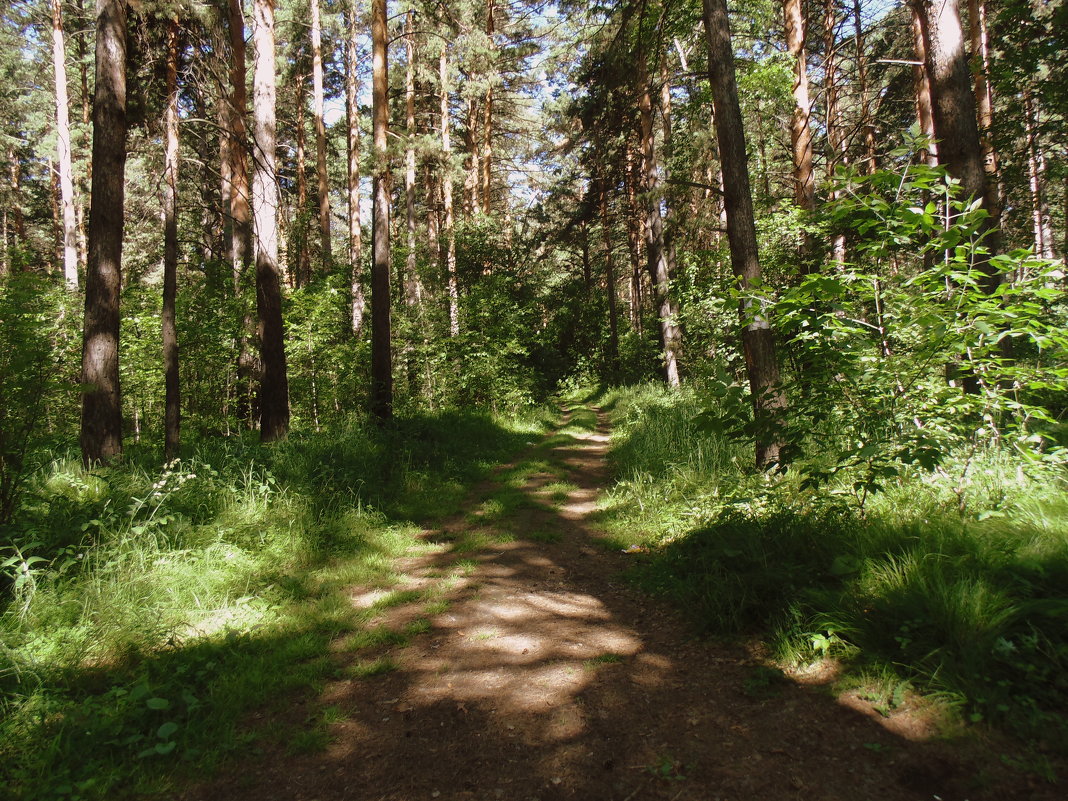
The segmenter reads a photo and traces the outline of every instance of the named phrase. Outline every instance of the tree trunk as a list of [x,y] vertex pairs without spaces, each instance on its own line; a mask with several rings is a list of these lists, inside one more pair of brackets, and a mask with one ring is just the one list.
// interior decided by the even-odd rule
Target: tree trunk
[[642,271],[641,267],[643,238],[642,233],[641,214],[637,198],[636,179],[637,165],[632,142],[628,139],[625,149],[624,183],[627,200],[627,227],[629,251],[631,264],[630,289],[630,305],[631,323],[634,331],[642,332]]
[[993,143],[993,95],[989,80],[989,53],[986,20],[986,0],[968,0],[970,45],[972,59],[973,89],[975,98],[982,156],[985,175],[984,204],[991,217],[991,226],[996,231],[1000,232],[1003,199],[998,156]]
[[783,7],[787,50],[793,62],[794,80],[792,91],[794,99],[794,107],[791,119],[790,130],[793,159],[794,191],[796,204],[805,211],[813,211],[815,207],[815,188],[813,166],[812,140],[810,127],[811,105],[807,70],[805,40],[806,29],[801,0],[783,0]]
[[613,381],[619,378],[619,345],[615,266],[614,262],[611,223],[608,200],[608,180],[602,177],[598,183],[598,199],[603,243],[605,255],[606,295],[608,303],[609,325],[608,359],[610,376]]
[[81,380],[83,395],[80,442],[83,461],[87,466],[121,457],[122,452],[122,410],[119,371],[121,265],[124,223],[124,175],[126,156],[126,4],[121,0],[98,0],[96,26],[96,59],[92,159],[95,168],[92,177]]
[[416,166],[415,140],[416,136],[415,93],[415,69],[414,10],[410,9],[406,14],[405,31],[405,41],[407,57],[405,83],[406,135],[405,166],[405,194],[407,243],[406,268],[402,287],[406,304],[410,307],[417,306],[421,299],[422,289],[418,273],[418,265],[416,245],[416,233],[417,229],[415,196]]
[[[709,71],[724,182],[724,201],[727,217],[727,233],[731,255],[732,270],[741,290],[745,291],[761,279],[753,208],[746,157],[745,137],[738,97],[727,10],[725,0],[703,0],[704,22],[709,53]],[[765,468],[780,460],[783,443],[775,428],[785,409],[786,400],[779,386],[779,373],[774,336],[763,309],[753,306],[751,301],[743,300],[740,305],[740,319],[743,327],[741,341],[750,387],[755,418],[760,424],[755,447],[756,466]]]
[[457,280],[451,157],[452,155],[450,133],[449,96],[447,46],[443,43],[439,63],[441,135],[442,149],[442,169],[441,181],[444,211],[446,270],[448,285],[450,336],[454,337],[459,334],[458,286]]
[[[826,110],[826,137],[827,141],[826,164],[827,179],[833,188],[836,167],[849,162],[845,152],[839,105],[839,90],[837,76],[837,0],[825,0],[824,11],[824,86]],[[846,254],[844,233],[839,231],[833,234],[832,253],[836,265],[844,265]],[[832,188],[828,197],[831,201],[838,199],[838,191]]]
[[350,285],[351,331],[358,337],[362,328],[366,304],[362,276],[362,233],[359,184],[360,180],[359,160],[360,154],[359,139],[358,77],[357,73],[358,51],[357,45],[360,32],[358,9],[358,0],[349,0],[347,7],[346,66],[347,157],[347,181]]
[[377,421],[386,422],[393,416],[390,304],[390,199],[388,149],[387,141],[389,116],[386,0],[372,0],[372,74],[374,171],[373,176],[373,227],[371,293],[372,327],[370,408]]
[[930,82],[925,64],[926,56],[926,46],[923,39],[921,21],[914,7],[912,13],[912,23],[914,42],[918,64],[913,64],[913,78],[916,101],[917,124],[920,132],[927,140],[927,147],[918,154],[928,166],[935,167],[938,163],[938,144],[935,138],[934,120]]
[[[482,135],[483,145],[480,163],[481,171],[481,190],[483,211],[488,214],[492,214],[492,203],[491,199],[492,185],[493,131],[493,113],[494,89],[491,75],[489,85],[486,91],[483,109],[483,128]],[[495,27],[495,0],[486,0],[486,33],[495,61],[496,46],[494,41]]]
[[60,0],[51,0],[53,36],[53,61],[55,85],[57,132],[57,155],[62,213],[62,232],[63,270],[66,283],[70,289],[78,288],[78,257],[73,176],[64,39],[61,5]]
[[261,441],[269,442],[284,438],[288,432],[290,416],[278,253],[276,156],[276,96],[274,14],[274,0],[254,0],[255,67],[254,72],[254,138],[256,153],[252,192],[252,200],[256,250],[255,254],[259,343],[262,369],[259,399]]
[[660,342],[662,350],[664,380],[670,387],[679,387],[678,356],[681,344],[681,337],[677,323],[677,311],[670,290],[670,274],[665,242],[654,140],[652,105],[647,76],[640,56],[638,79],[640,83],[639,107],[642,156],[642,189],[646,197],[646,248],[648,256],[648,268],[658,309]]
[[178,265],[178,217],[179,129],[177,76],[180,57],[180,32],[177,17],[168,22],[166,76],[165,87],[167,102],[165,116],[165,162],[163,188],[164,256],[162,310],[161,318],[165,392],[164,430],[165,434],[165,457],[168,462],[178,456],[180,441],[180,408],[179,353],[176,322],[177,271]]
[[295,250],[295,261],[288,262],[291,266],[293,286],[300,287],[308,283],[311,277],[311,258],[308,233],[308,202],[306,163],[305,104],[306,75],[299,66],[294,77],[296,114],[295,125],[295,173],[297,193],[297,205],[293,220],[290,242]]
[[[909,0],[917,13],[925,52],[925,66],[931,89],[932,109],[935,133],[938,139],[938,160],[954,178],[959,179],[964,197],[985,199],[985,175],[976,117],[975,103],[971,87],[957,0]],[[991,266],[990,258],[996,251],[989,239],[984,243],[988,253],[974,256],[974,266],[985,274],[980,284],[986,293],[992,293],[1000,283],[1000,274]],[[990,217],[979,228],[984,234],[991,230]]]
[[860,106],[860,124],[864,145],[864,154],[862,169],[866,174],[872,174],[877,168],[877,159],[875,135],[871,117],[870,96],[867,68],[868,57],[866,49],[861,8],[861,0],[853,0],[852,9],[853,13],[855,53],[857,67],[858,89]]
[[325,273],[332,263],[331,227],[330,222],[331,215],[327,166],[327,148],[324,115],[324,81],[322,59],[321,29],[319,0],[310,0],[313,80],[313,112],[316,135],[319,215],[322,267]]
[[1028,168],[1029,186],[1032,204],[1033,233],[1035,254],[1046,259],[1054,258],[1051,218],[1046,191],[1046,160],[1038,136],[1038,110],[1029,91],[1025,91],[1023,97],[1028,156]]

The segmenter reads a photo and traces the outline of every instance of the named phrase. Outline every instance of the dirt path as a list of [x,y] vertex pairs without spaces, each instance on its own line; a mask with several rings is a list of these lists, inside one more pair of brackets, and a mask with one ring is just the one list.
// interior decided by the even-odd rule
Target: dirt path
[[[422,597],[381,611],[378,632],[409,632],[403,644],[367,643],[361,651],[340,643],[338,657],[356,677],[335,681],[291,715],[308,720],[326,720],[331,742],[316,753],[294,756],[281,746],[241,772],[234,771],[185,795],[191,801],[212,799],[408,801],[466,799],[520,801],[669,799],[676,801],[811,799],[844,801],[914,799],[1054,799],[1053,787],[985,766],[945,742],[923,741],[924,727],[913,715],[885,721],[859,701],[839,703],[820,687],[771,680],[745,648],[694,641],[674,614],[621,583],[619,573],[631,557],[602,548],[588,518],[608,478],[604,458],[608,447],[607,424],[599,412],[596,430],[564,429],[478,489],[468,512],[427,535],[433,546],[403,561],[404,588]],[[367,607],[384,592],[356,588],[352,601]],[[438,588],[437,603],[427,613],[427,588]]]

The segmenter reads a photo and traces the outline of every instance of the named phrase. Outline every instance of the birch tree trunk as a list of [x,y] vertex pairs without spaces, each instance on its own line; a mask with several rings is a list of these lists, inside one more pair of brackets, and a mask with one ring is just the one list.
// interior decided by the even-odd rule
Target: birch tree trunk
[[[703,17],[709,54],[709,71],[712,90],[716,128],[724,180],[724,200],[732,268],[740,289],[747,290],[761,279],[751,192],[746,157],[745,137],[738,98],[726,0],[703,0]],[[759,427],[755,445],[755,463],[761,469],[780,461],[783,444],[775,426],[785,409],[786,400],[779,386],[779,371],[774,336],[763,309],[753,306],[751,301],[742,300],[739,310],[742,327],[741,343],[749,381],[754,413],[757,421],[766,424]]]
[[255,165],[252,189],[252,204],[256,249],[255,253],[259,342],[262,368],[259,400],[260,408],[261,441],[269,442],[284,438],[288,432],[290,416],[278,256],[276,157],[276,96],[274,14],[274,0],[254,0],[254,17],[255,67],[254,72],[254,119]]
[[93,136],[92,159],[94,166],[91,191],[81,382],[83,388],[80,445],[83,461],[87,466],[116,459],[122,455],[122,410],[119,369],[121,267],[124,224],[124,176],[126,156],[126,3],[122,0],[98,0],[96,15],[95,93],[93,107]]
[[61,0],[51,0],[53,59],[56,106],[57,157],[61,198],[63,272],[67,287],[77,289],[79,283],[77,235],[69,115],[69,104],[61,5]]
[[373,176],[373,209],[371,297],[372,326],[371,337],[371,382],[370,405],[372,414],[381,422],[389,421],[393,415],[390,304],[390,197],[388,151],[387,141],[389,116],[388,95],[388,53],[386,0],[372,0],[372,74],[374,171]]

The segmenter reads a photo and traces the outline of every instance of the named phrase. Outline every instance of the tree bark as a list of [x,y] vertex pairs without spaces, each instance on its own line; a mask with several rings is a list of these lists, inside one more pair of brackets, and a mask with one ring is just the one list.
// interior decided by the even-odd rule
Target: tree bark
[[441,181],[444,212],[445,255],[446,259],[445,270],[448,284],[450,336],[454,337],[459,334],[458,284],[457,279],[453,197],[453,185],[451,163],[452,154],[450,133],[449,92],[447,46],[443,43],[439,63],[441,144],[442,148]]
[[359,139],[358,76],[358,38],[360,34],[358,0],[347,0],[346,70],[347,152],[347,177],[350,289],[351,329],[354,336],[360,336],[366,305],[362,275],[362,232],[359,185],[360,181],[359,159],[360,155]]
[[311,280],[311,258],[308,233],[308,200],[306,158],[305,110],[306,74],[298,67],[294,76],[296,113],[295,126],[295,173],[297,193],[297,205],[293,220],[290,243],[296,249],[295,262],[291,261],[293,287],[301,287]]
[[619,347],[616,279],[608,198],[608,180],[603,177],[598,182],[598,200],[604,250],[606,283],[606,295],[608,303],[609,326],[608,359],[610,376],[615,381],[619,375]]
[[[938,159],[951,175],[959,180],[964,198],[978,198],[986,200],[985,175],[974,101],[971,85],[957,0],[909,0],[918,15],[925,51],[925,66],[931,86],[932,108],[935,132],[938,139]],[[992,293],[1000,283],[1000,274],[991,264],[990,259],[996,252],[993,240],[987,238],[984,244],[987,253],[974,256],[974,266],[984,274],[980,284],[985,292]],[[980,227],[980,234],[992,231],[992,220],[989,216]]]
[[327,164],[327,147],[324,117],[324,81],[322,57],[321,26],[319,0],[310,0],[313,86],[313,112],[316,137],[318,192],[321,255],[321,263],[325,273],[333,262],[330,223],[331,213]]
[[165,457],[167,461],[177,457],[180,445],[180,407],[179,352],[176,321],[177,270],[178,266],[178,216],[179,137],[178,96],[177,78],[180,56],[180,34],[178,18],[173,18],[168,22],[166,72],[165,87],[167,102],[165,114],[165,162],[163,188],[164,257],[162,307],[161,315],[165,394],[164,430],[165,434]]
[[627,227],[629,251],[631,264],[630,289],[630,310],[632,327],[639,333],[643,330],[642,319],[642,271],[641,267],[642,255],[641,247],[643,242],[641,213],[637,199],[636,181],[637,163],[632,142],[628,139],[625,149],[624,183],[627,200]]
[[1034,252],[1042,258],[1050,259],[1054,258],[1051,218],[1046,189],[1046,160],[1038,135],[1038,110],[1030,92],[1026,90],[1023,94],[1026,137],[1027,141],[1029,186],[1032,205]]
[[871,174],[878,168],[877,159],[875,133],[871,117],[870,95],[867,68],[868,64],[861,8],[861,0],[853,0],[852,6],[854,30],[855,55],[857,66],[858,89],[860,105],[860,127],[864,144],[864,155],[862,169],[866,174]]
[[991,226],[996,231],[1000,231],[1002,210],[1004,206],[998,155],[993,142],[993,126],[994,120],[992,88],[989,81],[989,53],[986,20],[986,0],[968,0],[970,46],[972,57],[973,89],[975,98],[982,156],[985,175],[984,204],[991,217]]
[[920,18],[915,8],[912,8],[912,23],[914,42],[918,63],[913,66],[913,78],[916,101],[917,122],[920,132],[927,140],[927,146],[919,154],[928,166],[935,167],[938,163],[938,144],[935,138],[935,134],[931,88],[926,66],[926,46],[923,38]]
[[230,98],[227,104],[228,122],[227,128],[230,186],[229,198],[230,202],[229,212],[232,224],[232,244],[231,259],[236,289],[252,262],[253,252],[252,229],[252,215],[250,201],[246,120],[247,108],[247,80],[245,30],[243,12],[241,0],[228,0],[228,28],[230,44]]
[[63,270],[67,287],[77,289],[79,283],[76,220],[71,145],[65,52],[61,5],[61,0],[51,0],[52,25],[53,61],[55,85],[57,132],[57,157],[61,198]]
[[[492,214],[492,170],[493,148],[493,112],[494,98],[493,75],[489,75],[490,81],[486,91],[483,108],[482,154],[480,162],[481,170],[481,190],[483,211],[488,214]],[[495,0],[486,0],[486,34],[492,50],[496,52],[496,46],[494,41],[495,27]]]
[[[834,188],[835,171],[838,164],[848,163],[848,158],[845,152],[840,115],[839,99],[837,47],[837,0],[825,0],[824,9],[824,87],[826,111],[826,138],[827,142],[826,165],[827,180],[833,186],[829,193],[829,200],[837,200],[839,192]],[[832,253],[836,265],[845,264],[845,234],[839,231],[833,234]]]
[[405,162],[405,194],[407,243],[406,267],[402,285],[406,306],[415,307],[421,301],[422,287],[418,274],[416,205],[415,201],[416,189],[416,156],[415,149],[416,127],[415,100],[415,57],[414,10],[410,8],[406,15],[405,28],[405,41],[407,58],[405,80],[406,139]]
[[97,0],[95,93],[93,107],[93,136],[92,159],[94,166],[91,191],[82,364],[82,409],[80,442],[83,462],[88,466],[118,458],[122,453],[122,410],[119,369],[121,265],[124,223],[124,176],[126,156],[126,5],[124,0]]
[[284,438],[288,432],[290,416],[278,253],[276,158],[276,97],[274,13],[274,0],[254,0],[254,17],[255,67],[254,72],[254,120],[255,166],[252,189],[253,218],[254,222],[258,325],[257,329],[262,369],[259,399],[261,441],[269,442]]
[[783,0],[783,7],[787,50],[793,61],[794,79],[792,90],[794,105],[790,127],[793,162],[795,201],[801,209],[812,212],[815,208],[815,188],[813,166],[812,139],[810,125],[811,109],[805,43],[806,28],[801,0]]
[[386,0],[372,0],[372,75],[374,172],[373,177],[373,227],[371,293],[372,326],[370,407],[373,415],[380,422],[391,420],[393,407],[390,305],[390,198],[388,152],[387,142],[389,117],[388,94],[388,65]]
[[660,187],[654,142],[652,104],[647,75],[640,57],[637,77],[640,83],[639,105],[642,160],[642,188],[646,198],[646,248],[648,256],[648,269],[656,299],[659,322],[659,335],[662,351],[664,380],[670,387],[680,386],[678,366],[678,357],[681,344],[681,335],[677,322],[677,309],[670,290],[670,273],[661,208]]
[[[703,16],[709,53],[709,72],[713,98],[716,128],[724,180],[724,202],[727,218],[727,233],[731,255],[732,270],[740,288],[744,291],[761,280],[753,207],[746,157],[745,137],[738,97],[727,10],[725,0],[703,0]],[[775,428],[785,409],[786,400],[779,385],[779,373],[774,336],[763,309],[753,306],[750,300],[742,300],[739,311],[742,325],[741,343],[750,386],[754,415],[758,422],[769,424],[759,426],[755,447],[755,462],[760,469],[780,461],[783,444]]]

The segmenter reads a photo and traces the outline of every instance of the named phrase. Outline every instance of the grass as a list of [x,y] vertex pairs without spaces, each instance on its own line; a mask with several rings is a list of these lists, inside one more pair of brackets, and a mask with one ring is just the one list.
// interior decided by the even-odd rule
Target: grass
[[815,490],[803,488],[795,472],[769,478],[746,467],[750,455],[693,424],[701,403],[695,391],[668,393],[652,386],[617,391],[600,400],[611,409],[615,427],[611,460],[616,480],[599,514],[614,546],[643,545],[650,553],[634,555],[633,581],[680,604],[704,633],[722,636],[761,634],[783,667],[831,659],[840,662],[846,682],[868,682],[888,708],[901,687],[940,699],[969,721],[985,721],[1038,744],[1061,748],[1068,740],[1068,626],[1068,503],[1064,502],[1065,476],[1059,469],[1024,464],[997,450],[945,461],[942,473],[906,473],[870,499],[862,518],[834,484]]
[[[423,603],[425,616],[444,612],[448,601],[429,591],[389,590],[368,610],[355,609],[344,591],[353,584],[388,589],[402,579],[392,570],[396,558],[433,549],[409,520],[436,520],[456,513],[466,490],[496,463],[525,448],[531,436],[545,429],[544,415],[509,421],[476,414],[445,413],[402,418],[387,432],[359,423],[322,435],[294,433],[288,441],[264,447],[248,438],[206,441],[163,471],[150,467],[156,456],[132,451],[123,466],[87,472],[71,459],[58,459],[32,478],[20,517],[0,533],[0,541],[14,544],[0,560],[12,559],[0,581],[8,601],[0,613],[0,784],[11,799],[119,798],[172,792],[187,775],[205,776],[224,761],[248,753],[262,733],[246,727],[250,709],[279,709],[295,693],[315,693],[338,673],[330,642],[343,636],[354,650],[398,647],[431,627],[424,616],[396,631],[367,624],[378,612],[401,604]],[[318,751],[330,742],[323,720],[288,743],[294,752]],[[349,674],[363,679],[397,669],[397,662],[387,654],[356,661]]]

